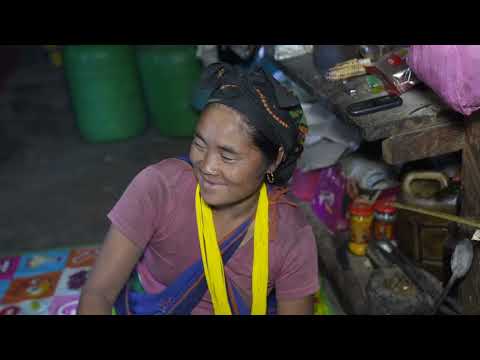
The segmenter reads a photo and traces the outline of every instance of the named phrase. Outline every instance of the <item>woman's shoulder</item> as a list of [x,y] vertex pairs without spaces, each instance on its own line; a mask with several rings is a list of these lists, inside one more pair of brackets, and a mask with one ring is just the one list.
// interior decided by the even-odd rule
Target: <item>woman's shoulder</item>
[[302,272],[304,268],[314,268],[308,264],[314,263],[317,252],[315,234],[311,225],[304,211],[294,199],[285,194],[278,202],[275,210],[272,209],[277,223],[273,232],[274,237],[272,243],[276,257],[274,261],[277,276],[282,277],[288,276],[289,273],[298,271]]
[[174,158],[169,158],[148,166],[141,171],[136,177],[152,184],[157,184],[161,183],[167,186],[178,186],[183,184],[186,179],[193,178],[192,166],[183,160]]
[[311,226],[304,212],[296,201],[287,193],[283,193],[274,201],[272,201],[271,213],[275,218],[274,220],[277,224],[277,234],[282,241],[294,241],[295,234],[302,232],[307,228],[311,230]]
[[304,227],[309,224],[305,215],[299,205],[294,199],[288,192],[288,189],[283,188],[278,188],[273,191],[270,197],[270,201],[274,215],[278,217],[279,223],[289,227],[293,226],[296,228],[300,228]]

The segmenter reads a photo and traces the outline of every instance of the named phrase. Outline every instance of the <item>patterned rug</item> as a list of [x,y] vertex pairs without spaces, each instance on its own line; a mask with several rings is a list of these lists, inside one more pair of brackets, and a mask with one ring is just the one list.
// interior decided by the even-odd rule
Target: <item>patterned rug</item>
[[[0,257],[0,315],[75,315],[82,288],[99,252],[99,247],[64,250],[55,250],[29,253],[19,256]],[[334,315],[336,312],[324,291],[319,291],[315,296],[315,315]]]
[[70,249],[28,253],[18,256],[0,257],[0,315],[75,315],[78,304],[81,289],[85,282],[99,252],[99,248],[93,248]]

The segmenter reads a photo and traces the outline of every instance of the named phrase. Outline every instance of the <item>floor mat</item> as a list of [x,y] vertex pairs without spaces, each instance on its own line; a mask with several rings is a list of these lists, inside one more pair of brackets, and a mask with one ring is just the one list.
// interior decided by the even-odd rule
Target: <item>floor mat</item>
[[85,283],[89,272],[99,252],[99,247],[88,247],[90,248],[66,249],[27,253],[20,256],[0,257],[0,315],[74,315],[78,305],[81,289]]
[[[0,257],[0,315],[75,315],[82,288],[99,252],[100,247],[87,247],[89,248],[65,249],[27,253],[20,256],[14,256]],[[321,289],[315,296],[315,315],[335,315],[343,313],[335,305],[327,286],[326,281],[322,279]]]

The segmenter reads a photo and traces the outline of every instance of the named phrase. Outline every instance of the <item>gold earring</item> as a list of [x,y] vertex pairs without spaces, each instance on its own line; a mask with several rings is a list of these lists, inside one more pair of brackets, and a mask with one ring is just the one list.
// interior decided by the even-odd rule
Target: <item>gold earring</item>
[[268,173],[266,174],[267,180],[270,184],[273,184],[275,182],[275,178],[273,174],[274,173]]

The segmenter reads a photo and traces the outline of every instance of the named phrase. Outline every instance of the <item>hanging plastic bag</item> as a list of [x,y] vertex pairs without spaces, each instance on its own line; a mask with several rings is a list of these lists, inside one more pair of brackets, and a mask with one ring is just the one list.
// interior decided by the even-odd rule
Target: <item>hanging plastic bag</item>
[[325,224],[331,233],[336,233],[345,230],[347,227],[347,222],[345,216],[346,182],[346,180],[341,171],[339,166],[335,166],[319,170],[318,176],[318,180],[315,197],[312,201],[312,208],[317,217]]
[[310,202],[314,199],[321,174],[321,170],[307,171],[303,171],[297,168],[294,172],[292,177],[292,181],[290,187],[291,192],[301,201]]

